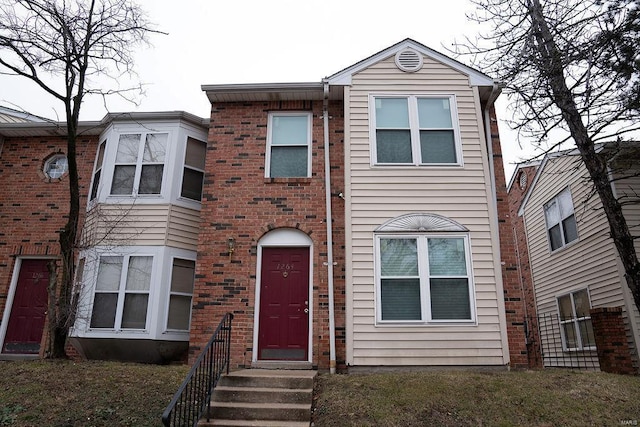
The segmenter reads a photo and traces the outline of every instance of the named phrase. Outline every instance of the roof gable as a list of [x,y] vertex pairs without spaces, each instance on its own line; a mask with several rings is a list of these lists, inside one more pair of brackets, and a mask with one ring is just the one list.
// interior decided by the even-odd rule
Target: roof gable
[[410,48],[424,55],[442,63],[463,74],[468,76],[472,86],[493,86],[496,82],[495,80],[481,72],[465,65],[447,56],[409,38],[406,39],[387,48],[338,72],[326,78],[325,81],[332,85],[350,85],[352,80],[353,75],[369,67],[378,62],[388,58],[405,49]]

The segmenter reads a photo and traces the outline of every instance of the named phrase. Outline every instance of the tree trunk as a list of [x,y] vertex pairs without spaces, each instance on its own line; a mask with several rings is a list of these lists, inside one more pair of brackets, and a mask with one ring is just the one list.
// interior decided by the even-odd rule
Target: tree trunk
[[582,159],[603,205],[603,209],[608,221],[611,236],[614,242],[625,271],[625,278],[633,296],[636,306],[640,311],[640,266],[634,244],[634,240],[631,234],[620,204],[614,194],[609,177],[606,159],[597,153],[593,142],[589,136],[576,105],[573,95],[567,86],[560,52],[555,43],[543,14],[539,0],[532,0],[529,6],[529,12],[532,22],[533,35],[536,41],[536,47],[541,58],[546,64],[541,67],[541,71],[546,78],[552,90],[553,100],[560,110],[579,151]]
[[50,324],[51,344],[50,358],[67,358],[65,348],[69,330],[75,320],[75,303],[72,298],[74,282],[75,260],[76,243],[77,239],[80,209],[79,202],[79,184],[76,154],[76,139],[78,115],[67,115],[74,118],[67,123],[67,148],[69,191],[70,198],[68,220],[60,234],[59,238],[62,260],[62,270],[58,292],[50,296],[55,298],[55,309],[54,322]]

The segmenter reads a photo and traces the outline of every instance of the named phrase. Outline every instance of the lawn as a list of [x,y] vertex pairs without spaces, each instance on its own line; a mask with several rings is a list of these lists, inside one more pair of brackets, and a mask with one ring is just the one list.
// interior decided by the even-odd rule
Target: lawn
[[163,411],[188,371],[188,366],[164,366],[105,362],[37,361],[14,362],[2,361],[0,365],[0,426],[45,426],[49,427],[92,426],[161,426],[160,418]]
[[[318,377],[314,408],[315,427],[348,426],[609,426],[639,425],[640,421],[640,378],[591,372],[574,372],[562,370],[546,370],[526,372],[426,372],[356,375],[336,375],[322,374]],[[28,362],[0,362],[0,426],[159,426],[161,413],[187,372],[187,366],[161,366],[104,362],[32,361]]]
[[314,418],[316,427],[345,426],[554,426],[619,426],[640,424],[640,378],[595,372],[578,372],[562,370],[480,373],[474,372],[426,372],[337,376],[320,375],[317,385]]

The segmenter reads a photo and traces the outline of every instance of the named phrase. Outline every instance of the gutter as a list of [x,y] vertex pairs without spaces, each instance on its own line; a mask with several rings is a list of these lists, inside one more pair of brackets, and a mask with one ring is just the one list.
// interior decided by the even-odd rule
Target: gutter
[[326,228],[327,240],[327,257],[328,291],[328,301],[330,360],[330,373],[335,375],[336,371],[335,319],[334,300],[334,271],[333,250],[331,194],[330,160],[329,145],[329,113],[328,109],[329,97],[329,84],[326,80],[322,83],[324,87],[323,106],[324,155],[325,177]]

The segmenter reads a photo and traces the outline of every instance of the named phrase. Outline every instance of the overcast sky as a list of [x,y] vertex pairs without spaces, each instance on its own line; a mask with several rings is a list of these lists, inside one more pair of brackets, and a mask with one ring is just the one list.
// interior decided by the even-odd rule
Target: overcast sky
[[[201,0],[139,0],[149,17],[165,35],[152,35],[153,47],[140,51],[136,59],[136,69],[142,82],[147,83],[146,94],[138,106],[113,98],[107,105],[110,112],[182,110],[208,118],[210,105],[200,86],[206,84],[281,82],[316,82],[408,37],[446,54],[446,48],[465,35],[474,36],[480,30],[476,23],[467,21],[464,13],[474,9],[467,0],[448,0],[443,2],[406,0],[327,0],[321,1],[287,0],[227,0],[223,1]],[[34,114],[57,120],[64,120],[63,110],[58,101],[46,96],[33,84],[14,77],[0,76],[0,105],[26,110]],[[499,123],[508,182],[513,168],[512,163],[525,156],[504,123]],[[107,112],[101,100],[95,99],[84,103],[80,120],[100,120]],[[505,99],[498,99],[498,114],[506,118]]]

